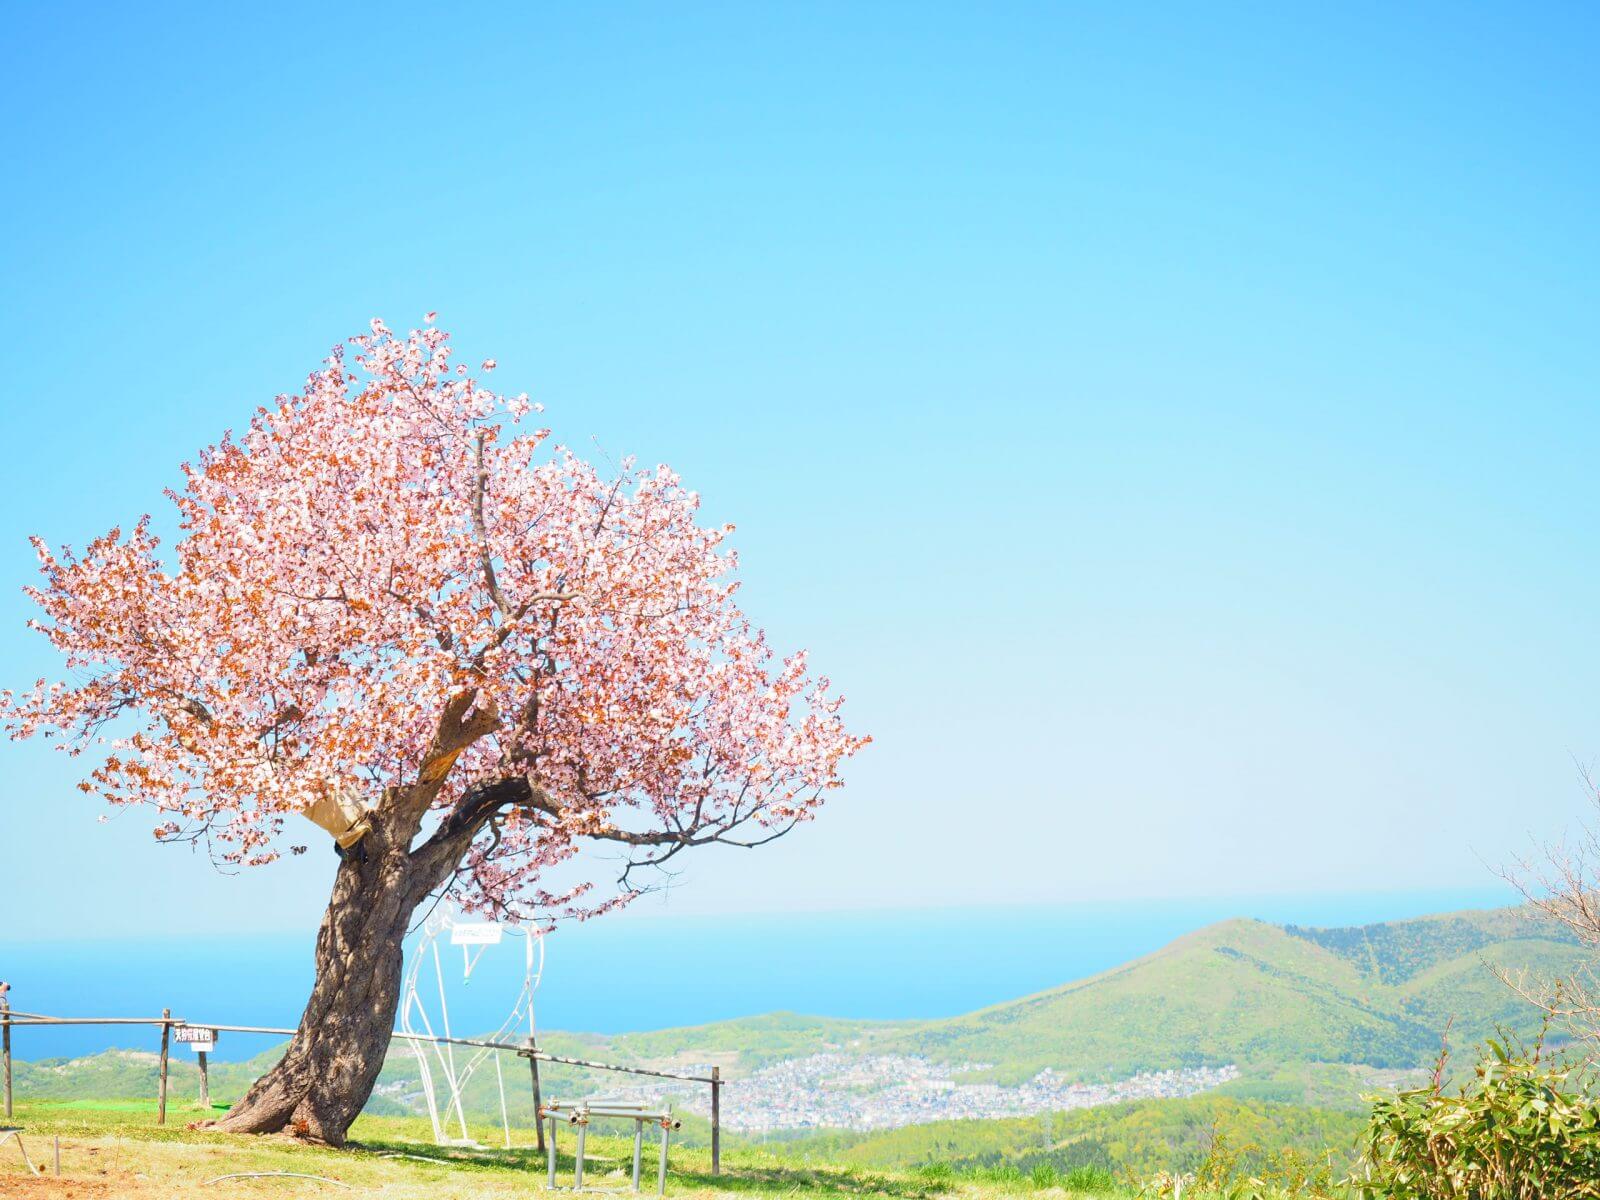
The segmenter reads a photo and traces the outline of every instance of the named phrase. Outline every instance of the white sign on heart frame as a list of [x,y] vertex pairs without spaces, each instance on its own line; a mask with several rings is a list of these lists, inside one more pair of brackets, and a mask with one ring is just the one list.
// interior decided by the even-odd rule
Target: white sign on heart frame
[[[463,962],[462,983],[469,981],[475,966],[489,947],[501,945],[509,933],[523,938],[525,971],[522,987],[502,1025],[487,1041],[501,1041],[525,1023],[528,1039],[535,1037],[533,998],[542,974],[544,959],[543,934],[538,928],[468,919],[451,905],[442,904],[426,919],[406,973],[400,1021],[402,1032],[426,1038],[435,1037],[435,1023],[418,985],[425,964],[436,978],[428,991],[437,995],[438,1035],[451,1039],[445,974],[438,948],[442,936],[448,934],[449,944],[462,946]],[[418,1062],[422,1087],[437,1145],[475,1145],[467,1131],[462,1098],[468,1080],[485,1059],[492,1056],[499,1085],[506,1148],[512,1146],[499,1052],[479,1046],[463,1066],[457,1063],[453,1044],[414,1040],[410,1041]],[[453,1113],[460,1136],[446,1134]],[[438,1084],[442,1084],[448,1093],[441,1097]]]
[[484,922],[465,922],[452,925],[450,941],[454,945],[497,945],[501,942],[504,931],[500,923]]

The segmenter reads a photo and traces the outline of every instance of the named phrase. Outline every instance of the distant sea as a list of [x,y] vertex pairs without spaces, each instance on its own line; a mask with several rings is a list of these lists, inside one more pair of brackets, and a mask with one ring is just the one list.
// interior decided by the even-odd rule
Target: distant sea
[[[781,1010],[850,1018],[897,1019],[951,1016],[1028,994],[1114,967],[1213,921],[1240,916],[1317,926],[1365,924],[1463,908],[1496,907],[1516,900],[1505,888],[1475,890],[1082,903],[1041,906],[712,916],[624,915],[565,928],[546,939],[546,967],[535,1005],[539,1028],[613,1033],[694,1024]],[[0,944],[0,979],[11,980],[13,1008],[65,1016],[158,1016],[163,1007],[192,1022],[294,1027],[310,987],[313,930],[298,935]],[[454,1032],[472,1034],[496,1028],[518,991],[523,967],[517,938],[489,949],[463,985],[461,949],[441,946]],[[20,1059],[81,1055],[113,1047],[154,1049],[157,1035],[147,1028],[16,1028],[13,1049]],[[278,1039],[225,1033],[216,1050],[219,1060],[248,1059]]]

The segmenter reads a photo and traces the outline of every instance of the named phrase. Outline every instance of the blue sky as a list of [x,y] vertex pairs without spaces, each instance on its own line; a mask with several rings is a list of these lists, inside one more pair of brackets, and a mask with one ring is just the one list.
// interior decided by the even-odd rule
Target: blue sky
[[[12,4],[0,56],[5,174],[0,242],[11,344],[0,429],[10,455],[0,530],[0,661],[9,684],[51,669],[17,589],[33,577],[27,534],[76,543],[162,504],[179,462],[283,390],[374,314],[403,329],[434,308],[469,357],[496,356],[502,386],[534,392],[562,440],[672,463],[740,533],[748,607],[782,645],[809,645],[876,742],[818,824],[763,852],[703,854],[665,901],[677,910],[792,909],[1481,886],[1488,867],[1584,815],[1577,765],[1600,757],[1595,368],[1597,17],[1580,5],[537,5],[104,7]],[[231,880],[150,839],[143,813],[98,826],[66,763],[34,744],[0,747],[6,892],[50,897],[22,918],[22,930],[193,928],[306,928],[325,901],[331,854]]]

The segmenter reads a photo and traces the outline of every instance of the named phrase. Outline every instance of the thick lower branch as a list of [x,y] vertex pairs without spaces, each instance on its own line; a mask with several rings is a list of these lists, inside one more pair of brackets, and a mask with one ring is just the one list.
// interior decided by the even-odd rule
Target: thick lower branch
[[512,807],[534,807],[549,812],[557,811],[554,804],[524,776],[519,775],[475,784],[469,788],[431,836],[414,854],[416,879],[418,887],[426,880],[433,880],[417,899],[419,903],[428,893],[442,885],[465,857],[473,841],[496,813]]

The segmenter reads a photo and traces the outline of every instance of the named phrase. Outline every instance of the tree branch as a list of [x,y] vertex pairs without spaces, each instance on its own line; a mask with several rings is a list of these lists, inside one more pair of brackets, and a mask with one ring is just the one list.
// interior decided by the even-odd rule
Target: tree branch
[[450,698],[441,714],[437,729],[419,770],[419,781],[422,785],[435,787],[443,782],[460,754],[477,740],[500,727],[500,715],[492,697],[479,704],[481,692],[476,688],[468,688]]
[[484,499],[487,486],[487,470],[484,457],[484,447],[487,431],[479,430],[475,439],[475,477],[472,501],[472,522],[474,531],[479,543],[480,559],[487,589],[497,608],[506,620],[513,620],[513,609],[500,587],[494,570],[484,514]]
[[465,856],[473,840],[492,817],[507,807],[523,807],[554,814],[560,809],[543,790],[533,786],[525,776],[518,775],[475,784],[470,787],[423,845],[413,852],[415,879],[413,889],[419,900],[444,882]]

